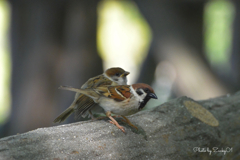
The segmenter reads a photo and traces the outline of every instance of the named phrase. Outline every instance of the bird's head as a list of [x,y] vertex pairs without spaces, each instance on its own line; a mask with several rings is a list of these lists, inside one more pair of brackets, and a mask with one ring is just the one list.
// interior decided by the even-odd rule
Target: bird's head
[[110,68],[105,71],[105,75],[113,81],[119,85],[126,85],[127,83],[127,75],[131,73],[129,72],[128,72],[122,69],[123,68],[116,67],[114,68]]
[[136,83],[138,84],[133,84],[132,86],[136,93],[140,98],[143,101],[139,102],[141,103],[139,107],[139,111],[140,110],[145,107],[146,103],[152,98],[154,99],[158,99],[154,91],[151,86],[148,85],[143,83]]

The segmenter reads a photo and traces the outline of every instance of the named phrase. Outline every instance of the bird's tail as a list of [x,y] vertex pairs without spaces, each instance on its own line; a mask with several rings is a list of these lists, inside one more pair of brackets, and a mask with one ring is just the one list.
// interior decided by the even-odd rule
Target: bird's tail
[[74,111],[74,107],[73,109],[72,105],[68,108],[57,117],[53,122],[56,123],[60,123],[70,116]]
[[79,93],[81,93],[93,99],[94,102],[95,100],[95,104],[98,99],[99,99],[100,95],[98,93],[91,89],[80,89],[64,86],[60,86],[59,89],[67,90]]

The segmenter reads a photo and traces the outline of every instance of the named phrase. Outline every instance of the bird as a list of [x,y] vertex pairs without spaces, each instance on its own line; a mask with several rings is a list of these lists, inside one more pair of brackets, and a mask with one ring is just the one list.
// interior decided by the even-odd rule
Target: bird
[[[71,105],[56,118],[53,122],[56,123],[60,123],[67,119],[74,111],[75,113],[75,119],[77,119],[82,116],[82,117],[91,116],[92,119],[95,119],[92,113],[92,110],[96,112],[102,112],[102,108],[97,105],[96,104],[92,99],[80,93],[76,93],[75,96],[74,100]],[[107,85],[113,85],[111,86],[120,85],[126,85],[127,83],[127,76],[131,73],[119,67],[113,67],[108,69],[102,74],[89,79],[89,80],[82,85],[81,89],[85,89],[94,88]]]
[[151,98],[156,99],[157,99],[157,97],[152,87],[147,84],[142,83],[138,83],[136,84],[129,85],[107,86],[102,86],[94,88],[84,89],[80,89],[64,86],[60,86],[59,89],[62,89],[72,91],[83,94],[89,97],[90,98],[97,104],[104,109],[106,115],[110,120],[109,122],[115,125],[123,132],[125,132],[124,126],[120,126],[118,122],[113,118],[112,114],[118,115],[123,117],[128,124],[132,125],[132,123],[124,116],[128,116],[136,113],[144,108],[146,104]]

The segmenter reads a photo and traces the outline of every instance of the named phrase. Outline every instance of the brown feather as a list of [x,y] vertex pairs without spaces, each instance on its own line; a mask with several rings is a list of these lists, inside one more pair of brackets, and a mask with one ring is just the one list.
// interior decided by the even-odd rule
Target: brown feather
[[149,84],[140,83],[136,83],[138,84],[134,84],[132,85],[133,89],[140,88],[144,89],[148,88],[151,92],[151,93],[155,93],[151,86],[147,85]]
[[113,99],[117,101],[122,101],[130,97],[131,93],[130,94],[130,89],[129,87],[131,86],[125,85],[121,85],[119,86],[109,86],[108,89],[110,93],[110,97],[109,95],[108,97]]
[[[80,93],[76,93],[74,102],[72,104],[70,107],[72,112],[74,108],[75,114],[76,112],[75,117],[78,117],[82,115],[84,118],[86,114],[87,116],[88,114],[88,112],[86,112],[96,105],[96,103],[90,98]],[[93,89],[98,87],[101,86],[118,85],[118,83],[110,80],[102,74],[95,77],[89,79],[86,83],[82,85],[81,89],[88,89],[92,88]],[[129,73],[120,68],[110,68],[105,72],[107,76],[112,76],[118,73],[123,76],[127,76]],[[64,112],[56,118],[60,119],[58,121],[60,122],[66,119],[71,113],[69,114],[67,114]],[[100,87],[99,92],[104,93],[104,95],[108,96],[111,94],[109,93],[108,93],[107,89],[108,88],[102,89]]]
[[128,98],[130,98],[131,95],[130,90],[130,86],[128,85],[122,85],[120,86],[116,86],[116,88],[118,91],[119,92],[125,97]]
[[[88,114],[86,112],[94,106],[96,105],[92,99],[82,94],[76,93],[79,94],[78,99],[75,104],[76,104],[75,109],[75,117],[80,117],[80,115],[86,115],[82,117],[88,116]],[[111,85],[112,83],[112,81],[105,77],[106,76],[100,75],[89,79],[81,88],[82,89],[95,88],[99,86]]]
[[103,75],[100,75],[89,79],[81,88],[81,89],[94,88],[101,86],[110,85],[112,84],[112,81],[107,78]]
[[121,74],[120,75],[125,73],[126,71],[121,68],[117,67],[115,68],[111,68],[105,71],[107,72],[105,72],[108,76],[112,76],[116,74],[117,73]]

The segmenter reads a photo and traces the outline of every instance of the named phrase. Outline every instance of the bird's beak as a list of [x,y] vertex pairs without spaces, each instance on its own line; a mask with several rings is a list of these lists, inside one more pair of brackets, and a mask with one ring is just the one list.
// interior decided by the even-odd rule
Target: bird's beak
[[131,73],[126,71],[119,77],[123,77],[126,76],[130,74]]
[[159,98],[155,95],[157,94],[151,93],[150,94],[149,92],[148,97],[155,99],[157,99]]

